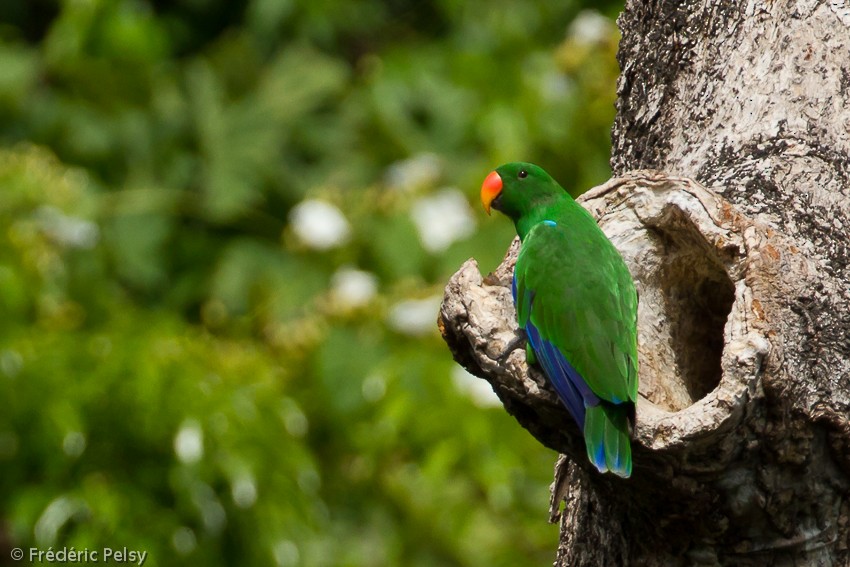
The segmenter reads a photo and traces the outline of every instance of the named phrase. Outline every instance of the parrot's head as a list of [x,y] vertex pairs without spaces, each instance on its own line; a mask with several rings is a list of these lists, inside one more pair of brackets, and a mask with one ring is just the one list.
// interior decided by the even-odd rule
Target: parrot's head
[[491,208],[500,211],[516,222],[521,217],[541,206],[546,206],[564,197],[565,191],[548,173],[538,166],[529,163],[516,162],[502,165],[488,175],[482,184],[481,193],[481,199],[485,210],[489,215]]

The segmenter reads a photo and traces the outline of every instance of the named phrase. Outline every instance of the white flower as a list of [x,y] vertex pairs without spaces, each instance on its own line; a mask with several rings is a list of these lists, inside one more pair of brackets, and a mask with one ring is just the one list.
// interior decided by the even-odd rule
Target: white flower
[[373,373],[366,377],[363,381],[361,388],[362,394],[365,399],[371,402],[375,402],[384,397],[387,387],[385,376],[379,373]]
[[391,310],[389,316],[389,323],[392,328],[401,333],[413,336],[419,336],[424,335],[436,329],[437,314],[441,300],[441,296],[435,296],[419,300],[407,300],[397,303]]
[[476,222],[465,197],[460,191],[454,188],[446,188],[435,194],[418,199],[413,205],[411,214],[424,248],[430,252],[434,253],[442,251],[456,241],[471,235],[475,231]]
[[336,300],[349,307],[358,307],[366,304],[377,294],[378,284],[378,278],[372,273],[347,267],[341,267],[333,276],[331,280],[331,293]]
[[35,213],[41,228],[51,239],[60,244],[72,248],[91,249],[97,244],[99,237],[99,230],[97,225],[90,221],[76,217],[66,215],[57,208],[45,205],[39,208]]
[[204,452],[203,441],[203,431],[199,423],[194,420],[186,420],[176,435],[174,441],[174,449],[179,460],[187,464],[198,462],[202,457]]
[[172,544],[176,551],[181,555],[186,555],[190,553],[195,549],[197,542],[194,531],[190,528],[183,526],[174,531],[172,538]]
[[614,24],[611,20],[594,10],[587,9],[580,12],[569,26],[567,35],[580,44],[596,44],[605,41],[612,33]]
[[86,447],[86,438],[84,434],[78,431],[72,431],[67,433],[63,439],[63,450],[65,454],[71,457],[79,457],[84,451]]
[[566,76],[558,72],[553,70],[542,75],[539,85],[539,90],[542,97],[548,101],[555,101],[562,100],[567,97],[574,88],[570,79]]
[[231,495],[234,502],[239,508],[250,508],[256,502],[257,496],[257,490],[255,481],[253,475],[245,474],[235,480],[231,487]]
[[441,173],[442,168],[440,158],[434,153],[422,153],[405,160],[399,161],[389,166],[385,176],[385,183],[393,190],[409,192],[419,188],[431,186],[436,183]]
[[63,527],[76,517],[86,513],[87,509],[86,503],[82,499],[66,496],[60,496],[49,503],[35,524],[34,529],[35,542],[39,547],[44,548],[54,545]]
[[336,206],[324,201],[313,199],[302,201],[290,211],[290,222],[297,237],[309,247],[318,250],[326,250],[343,245],[348,241],[351,235],[350,224],[343,214]]
[[280,567],[291,567],[299,564],[300,560],[300,554],[298,546],[293,542],[289,540],[281,540],[274,544],[273,549],[273,554],[276,564]]

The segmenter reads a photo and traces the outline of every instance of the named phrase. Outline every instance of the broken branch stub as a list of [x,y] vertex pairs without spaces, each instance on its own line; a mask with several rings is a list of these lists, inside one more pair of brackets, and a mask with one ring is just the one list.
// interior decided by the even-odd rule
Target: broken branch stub
[[[686,474],[723,470],[740,450],[736,431],[750,413],[751,401],[762,396],[760,380],[767,359],[781,359],[781,344],[774,341],[763,293],[769,289],[774,272],[796,261],[795,269],[806,273],[805,259],[793,253],[778,234],[737,212],[731,205],[693,180],[638,170],[588,191],[580,200],[623,256],[633,276],[639,295],[638,319],[640,380],[634,447],[635,477],[651,468],[653,478],[673,469]],[[486,278],[481,275],[474,259],[465,262],[448,283],[439,316],[439,327],[456,360],[472,373],[488,381],[509,412],[544,445],[571,456],[580,466],[588,466],[581,434],[538,369],[526,366],[524,341],[520,341],[509,287],[520,242],[515,239],[500,267]]]

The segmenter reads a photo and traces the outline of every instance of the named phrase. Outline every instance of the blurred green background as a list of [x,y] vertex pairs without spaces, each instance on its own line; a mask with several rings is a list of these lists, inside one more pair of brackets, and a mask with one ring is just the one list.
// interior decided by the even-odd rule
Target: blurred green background
[[0,564],[10,564],[11,548],[145,549],[149,565],[407,566],[550,565],[557,545],[557,527],[546,524],[548,489],[555,457],[507,416],[485,383],[454,365],[435,328],[443,284],[464,260],[475,255],[485,272],[496,267],[514,233],[507,219],[485,217],[476,194],[489,170],[505,161],[535,160],[576,193],[608,178],[609,132],[614,113],[618,3],[583,0],[360,0],[2,0],[0,15]]

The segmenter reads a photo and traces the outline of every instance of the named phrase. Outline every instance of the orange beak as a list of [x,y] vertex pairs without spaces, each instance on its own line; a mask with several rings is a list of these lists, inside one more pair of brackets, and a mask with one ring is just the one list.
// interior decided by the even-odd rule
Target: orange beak
[[481,200],[487,214],[490,215],[491,202],[500,195],[503,186],[501,177],[499,175],[496,171],[492,171],[485,179],[482,185],[481,192]]

